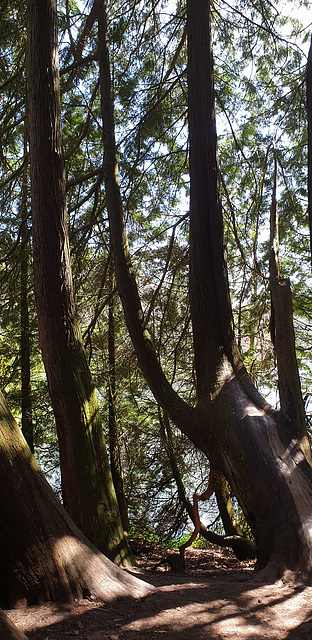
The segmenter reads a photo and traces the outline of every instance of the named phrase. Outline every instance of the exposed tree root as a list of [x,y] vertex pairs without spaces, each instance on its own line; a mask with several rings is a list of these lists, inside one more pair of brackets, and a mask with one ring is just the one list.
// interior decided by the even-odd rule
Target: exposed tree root
[[[59,540],[56,545],[56,552],[59,556],[64,567],[69,574],[68,580],[71,584],[73,580],[80,591],[76,595],[80,598],[87,595],[91,595],[99,601],[111,601],[117,598],[125,597],[136,598],[145,597],[156,589],[151,585],[133,576],[125,570],[118,567],[89,544],[85,544],[76,538],[68,538],[66,537]],[[70,560],[70,572],[67,564],[69,551],[72,556]]]
[[15,626],[4,613],[4,612],[0,610],[0,635],[1,639],[6,640],[27,640],[26,636],[18,630]]

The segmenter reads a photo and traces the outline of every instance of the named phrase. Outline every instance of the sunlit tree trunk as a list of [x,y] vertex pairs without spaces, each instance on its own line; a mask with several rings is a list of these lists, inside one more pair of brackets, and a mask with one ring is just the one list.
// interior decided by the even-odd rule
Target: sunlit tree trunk
[[22,633],[14,626],[6,615],[0,610],[0,637],[5,638],[5,640],[27,640],[26,636]]
[[97,398],[83,347],[75,310],[68,238],[64,171],[62,147],[57,36],[57,0],[30,0],[28,14],[28,47],[27,70],[31,171],[34,280],[40,342],[57,429],[59,442],[64,503],[71,517],[87,537],[102,551],[117,562],[128,563],[133,560],[124,535],[109,466]]
[[277,163],[276,154],[274,154],[274,170],[272,190],[272,197],[270,215],[270,280],[271,302],[271,315],[270,330],[277,360],[280,406],[285,418],[285,429],[290,424],[290,434],[297,438],[307,459],[311,465],[311,453],[307,434],[304,408],[296,355],[291,288],[289,279],[283,277],[280,271],[279,254],[278,208],[276,199],[277,179]]
[[243,366],[235,341],[224,255],[222,213],[220,204],[214,109],[213,65],[210,37],[210,10],[208,0],[188,0],[188,68],[191,196],[190,201],[190,296],[193,325],[195,357],[198,385],[198,409],[200,417],[198,428],[209,432],[206,451],[233,487],[253,532],[257,546],[259,568],[267,567],[267,574],[280,575],[287,569],[293,569],[310,580],[311,574],[311,540],[310,518],[312,482],[311,470],[304,457],[297,434],[302,434],[302,424],[297,424],[295,414],[290,419],[282,411],[275,413],[254,390]]
[[222,472],[234,490],[255,538],[257,549],[257,565],[265,579],[271,579],[291,571],[306,580],[311,580],[312,538],[310,519],[312,504],[312,473],[296,436],[302,433],[302,426],[289,421],[282,411],[276,412],[255,389],[243,365],[235,339],[224,251],[222,211],[220,198],[214,101],[213,64],[210,35],[210,8],[208,0],[187,0],[188,37],[188,98],[191,196],[190,201],[190,293],[198,392],[197,406],[192,410],[171,388],[160,367],[144,320],[128,249],[117,175],[112,99],[110,85],[104,0],[97,0],[100,34],[103,44],[99,53],[102,64],[102,97],[103,137],[107,160],[106,172],[106,192],[117,283],[124,309],[127,325],[143,372],[157,400],[170,417],[211,460],[214,468]]
[[[88,595],[102,601],[111,601],[118,597],[129,596],[135,597],[150,592],[149,587],[115,565],[98,551],[80,532],[56,497],[36,462],[11,413],[0,391],[0,607],[7,609],[22,603],[32,604],[44,601],[61,601],[70,602]],[[0,635],[1,640],[7,640],[8,635]]]

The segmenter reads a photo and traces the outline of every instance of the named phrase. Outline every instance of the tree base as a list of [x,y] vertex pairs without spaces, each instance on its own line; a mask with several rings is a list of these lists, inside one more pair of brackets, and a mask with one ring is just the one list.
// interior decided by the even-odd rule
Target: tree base
[[21,632],[15,626],[4,613],[0,609],[0,637],[6,640],[27,640],[27,637]]

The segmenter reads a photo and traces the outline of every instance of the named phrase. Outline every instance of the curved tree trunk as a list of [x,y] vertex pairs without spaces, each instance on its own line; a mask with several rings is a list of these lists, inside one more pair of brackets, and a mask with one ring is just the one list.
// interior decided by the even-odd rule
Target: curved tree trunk
[[[253,542],[242,535],[235,521],[235,516],[232,504],[229,499],[226,480],[222,474],[218,474],[215,490],[218,505],[226,536],[215,533],[200,523],[198,532],[204,539],[213,544],[218,546],[231,548],[235,554],[239,559],[255,558],[255,546]],[[173,449],[172,436],[168,416],[165,414],[163,419],[159,409],[159,417],[162,437],[172,470],[172,474],[177,486],[178,494],[179,498],[192,522],[195,525],[194,503],[192,504],[187,494],[179,471],[175,454]]]
[[98,56],[100,72],[101,110],[103,129],[104,162],[103,167],[106,195],[106,202],[109,218],[112,251],[114,255],[115,272],[118,289],[122,302],[128,329],[136,351],[142,371],[155,397],[159,397],[159,403],[173,419],[175,423],[179,424],[179,418],[183,415],[183,424],[190,437],[192,432],[193,410],[179,396],[171,386],[164,374],[158,361],[146,323],[141,305],[129,251],[119,184],[114,125],[114,111],[109,60],[106,8],[106,0],[95,0],[97,8],[98,32]]
[[264,578],[275,578],[290,570],[305,580],[312,580],[312,533],[310,522],[312,503],[312,472],[303,454],[296,434],[302,434],[302,426],[289,421],[282,412],[275,411],[255,389],[243,365],[235,339],[223,243],[223,227],[220,197],[214,105],[213,65],[210,37],[210,9],[208,0],[188,0],[188,77],[191,199],[190,204],[190,296],[193,326],[195,360],[198,386],[198,402],[196,408],[189,407],[171,388],[161,369],[145,324],[129,254],[118,182],[114,132],[113,105],[111,96],[105,15],[105,0],[97,0],[99,28],[99,53],[101,73],[103,136],[105,155],[105,185],[117,284],[123,305],[127,324],[143,372],[157,400],[169,416],[196,445],[208,456],[214,467],[222,472],[232,487],[252,530],[257,547],[257,562]]
[[71,273],[66,211],[65,183],[62,150],[57,39],[57,0],[30,0],[28,14],[28,45],[27,74],[32,192],[32,218],[35,290],[40,342],[57,429],[59,442],[64,504],[70,515],[86,536],[102,551],[117,562],[128,564],[132,562],[132,555],[124,535],[109,466],[97,398],[83,347],[76,316]]
[[91,594],[100,600],[110,601],[118,597],[137,597],[151,592],[150,586],[138,580],[114,564],[98,551],[80,532],[58,500],[44,477],[6,404],[3,396],[0,392],[0,607],[11,608],[21,601],[25,601],[29,604],[50,600],[71,602]]

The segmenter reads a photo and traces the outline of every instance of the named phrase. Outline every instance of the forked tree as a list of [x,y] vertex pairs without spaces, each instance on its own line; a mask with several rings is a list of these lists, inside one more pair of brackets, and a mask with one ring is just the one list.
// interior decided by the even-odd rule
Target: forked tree
[[101,73],[102,111],[106,194],[117,283],[128,327],[142,371],[155,397],[171,419],[208,457],[213,468],[222,472],[234,491],[253,533],[257,549],[257,565],[263,579],[272,579],[290,572],[307,581],[311,580],[312,540],[311,518],[312,498],[312,472],[308,462],[310,455],[294,349],[289,283],[282,278],[277,268],[273,273],[271,285],[274,316],[274,331],[278,365],[281,408],[278,412],[258,393],[245,368],[236,343],[224,251],[223,225],[220,192],[214,100],[213,60],[210,31],[210,6],[208,0],[187,0],[188,60],[187,64],[189,140],[190,146],[190,259],[189,292],[192,316],[195,362],[197,382],[197,406],[189,406],[173,389],[162,371],[144,318],[129,252],[118,179],[106,19],[106,0],[96,0],[99,26],[99,58]]

